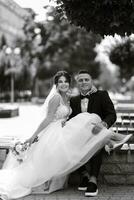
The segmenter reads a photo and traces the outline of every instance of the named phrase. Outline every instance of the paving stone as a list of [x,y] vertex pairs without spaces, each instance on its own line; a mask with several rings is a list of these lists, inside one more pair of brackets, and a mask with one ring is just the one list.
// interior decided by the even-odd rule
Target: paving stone
[[[127,186],[129,185],[123,186],[115,186],[99,185],[99,192],[97,197],[90,197],[90,200],[133,200],[134,198],[134,190],[133,186]],[[84,192],[77,191],[77,188],[70,188],[50,194],[49,195],[41,194],[35,195],[37,194],[26,196],[28,197],[21,198],[18,200],[87,200],[88,198],[84,196]]]

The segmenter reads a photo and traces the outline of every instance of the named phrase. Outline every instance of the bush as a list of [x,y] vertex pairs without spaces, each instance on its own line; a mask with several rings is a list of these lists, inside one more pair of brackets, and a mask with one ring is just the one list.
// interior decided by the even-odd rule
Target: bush
[[112,50],[109,56],[112,63],[113,63],[119,66],[120,67],[121,77],[124,78],[129,79],[134,73],[133,64],[134,66],[134,40],[130,40],[129,38],[123,43],[121,43],[116,46]]

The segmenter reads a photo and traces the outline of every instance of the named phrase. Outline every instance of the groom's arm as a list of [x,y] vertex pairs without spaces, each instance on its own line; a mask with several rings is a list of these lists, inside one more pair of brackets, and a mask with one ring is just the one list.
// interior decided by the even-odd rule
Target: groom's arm
[[102,102],[103,116],[104,116],[103,121],[108,125],[108,129],[110,127],[115,123],[116,119],[117,118],[115,109],[112,101],[109,96],[107,91],[103,91],[102,95],[103,93],[101,100],[102,98]]

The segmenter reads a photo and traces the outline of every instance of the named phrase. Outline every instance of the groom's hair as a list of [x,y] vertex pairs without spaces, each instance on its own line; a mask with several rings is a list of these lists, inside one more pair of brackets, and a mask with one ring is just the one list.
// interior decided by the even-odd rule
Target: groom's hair
[[76,81],[77,81],[80,74],[88,74],[91,78],[92,80],[92,78],[88,70],[82,69],[84,70],[80,70],[77,75],[76,77]]
[[78,72],[78,75],[83,74],[89,74],[91,76],[88,70],[83,70],[85,69],[81,70]]
[[71,77],[67,71],[59,71],[55,74],[54,78],[54,82],[57,86],[59,78],[62,76],[64,76],[69,84],[71,83]]

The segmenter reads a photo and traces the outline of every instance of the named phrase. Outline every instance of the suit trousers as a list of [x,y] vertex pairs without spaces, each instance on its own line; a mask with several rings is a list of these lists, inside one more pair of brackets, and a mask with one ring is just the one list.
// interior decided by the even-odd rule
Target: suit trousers
[[89,173],[88,174],[91,176],[95,176],[94,177],[98,178],[98,177],[102,163],[103,154],[104,152],[104,148],[100,150],[87,162],[87,163],[78,169],[78,171],[81,175],[84,174],[85,171]]

